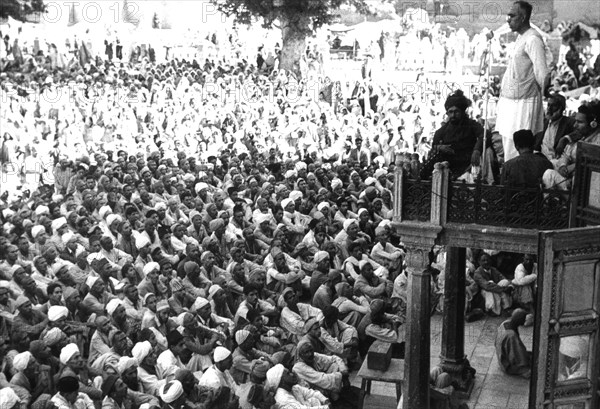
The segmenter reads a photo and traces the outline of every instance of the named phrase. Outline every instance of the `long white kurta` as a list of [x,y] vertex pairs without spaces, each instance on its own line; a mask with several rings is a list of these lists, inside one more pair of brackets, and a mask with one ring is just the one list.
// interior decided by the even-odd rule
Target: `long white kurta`
[[513,139],[514,132],[523,129],[529,129],[535,134],[543,130],[543,119],[542,90],[545,79],[548,73],[544,43],[540,34],[535,29],[531,28],[517,38],[512,55],[502,81],[500,98],[498,103],[497,112],[496,130],[502,135],[505,162],[519,155],[514,146]]

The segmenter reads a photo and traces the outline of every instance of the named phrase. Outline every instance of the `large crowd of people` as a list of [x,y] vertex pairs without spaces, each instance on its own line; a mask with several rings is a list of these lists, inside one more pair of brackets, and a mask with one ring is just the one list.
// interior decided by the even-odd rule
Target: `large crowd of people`
[[[43,52],[2,73],[0,176],[0,407],[44,409],[215,408],[302,408],[351,407],[349,373],[359,368],[372,340],[392,342],[395,356],[403,355],[408,280],[401,238],[391,224],[395,204],[392,189],[397,164],[411,170],[411,177],[428,177],[432,162],[448,160],[453,178],[474,176],[485,154],[490,170],[482,169],[487,181],[529,187],[533,185],[568,186],[580,138],[599,145],[599,103],[581,104],[575,119],[568,119],[566,98],[554,95],[547,107],[550,124],[539,135],[519,132],[513,138],[521,159],[540,150],[549,160],[534,178],[519,162],[499,171],[504,159],[497,135],[491,132],[484,152],[483,97],[489,86],[443,95],[405,95],[393,86],[370,80],[368,74],[349,94],[339,82],[315,76],[308,80],[244,59],[154,62],[140,55],[138,61],[122,62],[99,59],[59,70]],[[472,249],[467,266],[467,314],[480,309],[499,316],[516,302],[530,314],[517,317],[531,323],[537,269],[531,255],[506,272],[492,266],[498,255]],[[430,257],[436,294],[442,294],[445,251],[437,247]]]

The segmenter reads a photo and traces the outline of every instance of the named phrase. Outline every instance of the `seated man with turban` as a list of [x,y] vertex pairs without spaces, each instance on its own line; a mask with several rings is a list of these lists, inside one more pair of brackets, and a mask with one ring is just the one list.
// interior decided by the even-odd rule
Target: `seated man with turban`
[[320,392],[298,385],[298,376],[294,373],[285,368],[282,364],[278,364],[267,371],[265,387],[268,391],[275,394],[275,399],[276,405],[281,408],[291,407],[292,408],[296,407],[316,409],[329,409],[329,400]]
[[310,318],[322,319],[322,311],[308,304],[302,303],[298,303],[298,298],[297,294],[293,289],[288,287],[282,292],[282,298],[286,305],[281,312],[281,326],[292,335],[301,336],[306,322]]
[[167,382],[159,377],[156,368],[157,356],[149,341],[142,341],[144,342],[139,342],[132,348],[132,356],[138,362],[137,371],[137,376],[142,387],[141,391],[147,394],[157,396],[161,387]]
[[[469,118],[466,112],[467,108],[471,105],[471,101],[465,96],[461,90],[457,90],[447,98],[444,106],[446,110],[448,121],[441,126],[434,134],[431,153],[436,158],[435,162],[448,161],[451,174],[453,178],[459,177],[466,172],[471,165],[479,166],[483,145],[483,127],[476,121]],[[430,173],[433,168],[433,163],[428,171],[424,168],[422,172]]]

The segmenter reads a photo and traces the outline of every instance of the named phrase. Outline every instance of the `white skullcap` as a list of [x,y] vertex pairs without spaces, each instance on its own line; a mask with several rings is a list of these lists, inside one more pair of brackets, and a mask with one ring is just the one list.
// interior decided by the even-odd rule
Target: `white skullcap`
[[135,244],[138,250],[152,243],[150,241],[145,235],[140,234],[135,238]]
[[44,232],[45,234],[45,229],[44,227],[40,225],[37,225],[33,227],[31,231],[32,232],[32,236],[34,239],[37,238],[38,235]]
[[98,212],[99,216],[103,219],[109,214],[112,214],[112,210],[109,205],[105,205],[100,208]]
[[33,357],[31,353],[32,352],[26,351],[16,355],[13,360],[13,368],[17,371],[24,371],[27,367],[28,366],[30,361]]
[[49,208],[46,206],[43,205],[41,206],[36,207],[35,212],[36,215],[49,214],[50,212]]
[[52,221],[51,226],[54,231],[56,231],[61,228],[67,225],[67,221],[65,217],[61,217]]
[[367,186],[371,186],[376,184],[377,182],[377,180],[376,179],[372,177],[368,177],[367,179],[366,177],[365,184]]
[[145,277],[150,273],[156,270],[159,271],[160,271],[160,265],[156,262],[150,262],[143,267],[143,273]]
[[337,187],[341,187],[343,186],[343,182],[338,178],[334,178],[331,183],[331,187],[332,189],[336,189]]
[[241,329],[243,330],[238,330],[235,335],[235,339],[237,344],[240,345],[250,336],[250,332],[247,330]]
[[100,278],[96,276],[89,276],[86,280],[85,284],[91,289],[93,286]]
[[198,311],[200,309],[209,304],[209,301],[205,298],[201,297],[197,297],[195,301],[190,310],[192,312]]
[[295,190],[291,192],[290,191],[289,198],[292,199],[294,201],[296,201],[303,198],[303,194],[301,191]]
[[67,307],[61,306],[51,306],[48,311],[48,317],[49,321],[53,322],[57,321],[62,318],[66,318],[68,315],[69,311]]
[[314,255],[313,259],[314,263],[318,263],[323,260],[327,258],[329,258],[329,253],[325,251],[319,251]]
[[111,227],[110,226],[117,221],[121,221],[122,219],[119,215],[113,214],[111,214],[107,216],[106,220],[107,226]]
[[113,314],[119,306],[123,304],[123,303],[120,299],[116,298],[115,298],[113,299],[112,299],[107,303],[105,308],[106,308],[107,313],[112,316]]
[[221,362],[227,359],[231,354],[231,352],[226,348],[221,346],[217,346],[214,351],[213,355],[213,359],[215,363]]
[[66,365],[71,358],[78,353],[80,353],[78,346],[74,343],[71,343],[62,348],[59,358],[62,364]]
[[64,245],[65,244],[69,243],[71,240],[75,240],[76,239],[75,234],[69,231],[61,236],[61,239]]
[[183,388],[181,382],[176,380],[169,382],[164,385],[160,388],[160,397],[164,402],[168,404],[173,402],[182,396],[183,392]]
[[16,404],[21,402],[21,399],[19,397],[11,387],[5,387],[0,390],[0,409],[12,409]]
[[138,363],[140,363],[149,355],[152,350],[152,346],[149,341],[142,341],[144,342],[139,342],[134,345],[132,349],[132,356],[136,359]]
[[352,226],[352,224],[357,223],[357,220],[355,219],[346,219],[343,224],[343,229],[347,231],[350,226]]
[[271,390],[275,391],[279,386],[285,367],[281,364],[277,364],[268,370],[266,374],[266,380],[265,387],[267,390]]
[[331,205],[327,202],[322,202],[317,205],[317,209],[318,211],[322,211],[325,208],[329,208],[330,206]]
[[286,198],[281,201],[281,207],[285,210],[286,207],[290,204],[294,203],[294,201],[290,198]]
[[137,367],[139,364],[136,358],[128,357],[129,356],[124,356],[119,359],[117,366],[117,369],[119,373],[119,374],[123,374],[126,370],[132,367]]

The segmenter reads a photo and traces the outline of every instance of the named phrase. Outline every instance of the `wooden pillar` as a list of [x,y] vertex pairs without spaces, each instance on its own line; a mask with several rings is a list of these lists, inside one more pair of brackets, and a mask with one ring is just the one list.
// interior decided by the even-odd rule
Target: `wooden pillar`
[[440,367],[451,376],[457,392],[469,396],[473,386],[473,378],[475,371],[471,367],[464,353],[464,326],[465,290],[466,248],[448,247],[447,253],[444,282],[444,311],[443,318],[441,355]]
[[427,268],[428,254],[429,250],[421,249],[409,250],[407,255],[408,271],[408,288],[405,355],[404,409],[421,408],[419,409],[429,409],[430,337],[430,289],[431,283],[430,273]]

